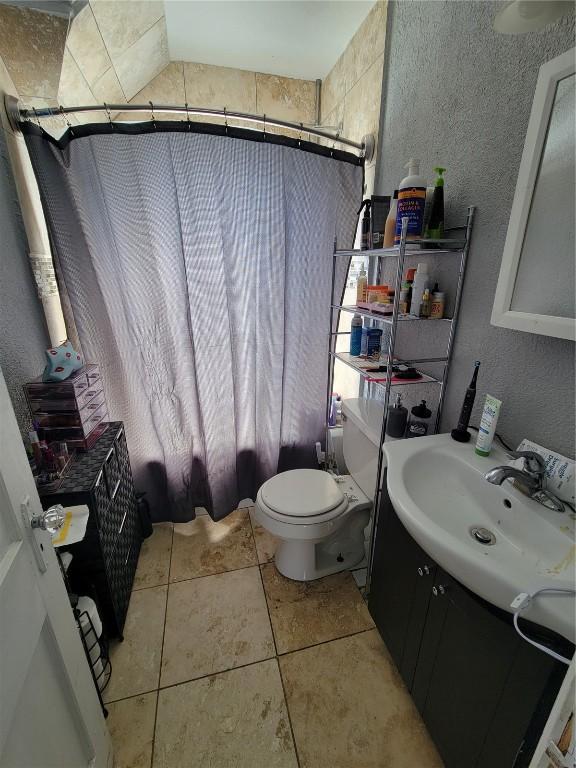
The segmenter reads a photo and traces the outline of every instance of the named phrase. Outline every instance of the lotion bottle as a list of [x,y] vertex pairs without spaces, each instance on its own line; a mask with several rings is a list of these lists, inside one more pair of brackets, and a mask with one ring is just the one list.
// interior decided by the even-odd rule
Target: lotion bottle
[[420,161],[412,158],[406,165],[409,174],[401,181],[398,192],[396,228],[394,241],[396,245],[400,242],[402,226],[402,217],[409,218],[408,224],[407,237],[412,240],[420,239],[422,235],[424,213],[427,189],[427,180],[419,174]]

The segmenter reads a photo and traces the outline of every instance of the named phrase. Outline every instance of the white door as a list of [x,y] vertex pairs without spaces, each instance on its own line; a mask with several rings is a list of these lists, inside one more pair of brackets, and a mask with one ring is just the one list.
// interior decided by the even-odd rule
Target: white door
[[0,371],[0,768],[106,768],[112,765],[111,742],[48,531],[31,529],[30,516],[41,513],[42,509],[29,466],[3,376]]

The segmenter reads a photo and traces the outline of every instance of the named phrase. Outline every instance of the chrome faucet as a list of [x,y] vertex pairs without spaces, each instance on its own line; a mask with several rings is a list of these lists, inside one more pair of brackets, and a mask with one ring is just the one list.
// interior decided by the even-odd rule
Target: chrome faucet
[[531,498],[546,507],[559,512],[565,511],[565,504],[553,494],[545,488],[546,476],[545,477],[546,465],[542,457],[534,451],[513,451],[509,452],[511,458],[524,460],[524,466],[522,470],[507,465],[497,466],[485,474],[485,479],[492,484],[501,485],[506,479],[510,478],[516,481],[522,486],[522,490]]

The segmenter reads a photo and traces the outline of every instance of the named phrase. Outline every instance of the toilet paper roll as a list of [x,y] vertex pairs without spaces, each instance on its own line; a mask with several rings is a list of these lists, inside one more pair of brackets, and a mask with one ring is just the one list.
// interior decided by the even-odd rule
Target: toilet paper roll
[[[78,601],[77,607],[80,612],[79,622],[88,649],[91,663],[97,675],[102,670],[102,664],[100,660],[101,654],[101,648],[98,639],[102,633],[102,624],[99,617],[96,606],[93,600],[86,596],[81,596]],[[98,672],[96,672],[96,665],[100,665]]]
[[[90,618],[96,632],[97,637],[100,637],[102,633],[102,625],[95,602],[94,600],[87,596],[80,596],[77,604],[77,608],[80,613],[86,612]],[[85,616],[81,621],[82,625],[86,624],[87,632],[89,626]]]

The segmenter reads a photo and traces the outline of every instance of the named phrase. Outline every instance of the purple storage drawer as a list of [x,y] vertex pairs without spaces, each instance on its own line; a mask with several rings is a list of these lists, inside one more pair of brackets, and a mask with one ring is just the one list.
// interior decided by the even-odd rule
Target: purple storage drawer
[[[75,426],[42,426],[42,436],[47,442],[56,441],[66,441],[86,438],[99,423],[104,420],[107,415],[107,407],[104,400],[97,408],[89,413],[86,420]],[[55,414],[45,415],[50,419],[66,418],[68,417]]]
[[[104,393],[100,391],[80,410],[74,410],[67,412],[58,412],[52,411],[34,413],[34,420],[41,428],[72,427],[79,427],[89,422],[94,423],[92,419],[94,413],[98,411],[105,402]],[[90,429],[94,428],[91,425]]]

